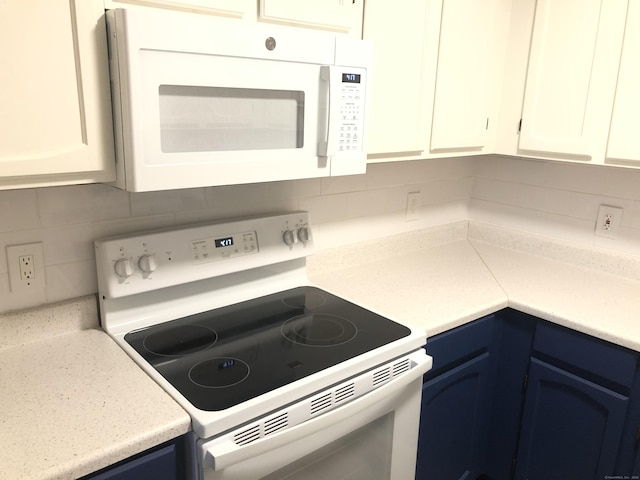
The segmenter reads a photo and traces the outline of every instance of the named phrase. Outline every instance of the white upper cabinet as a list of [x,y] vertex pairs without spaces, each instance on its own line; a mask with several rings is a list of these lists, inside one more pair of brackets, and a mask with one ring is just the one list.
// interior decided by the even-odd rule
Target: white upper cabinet
[[511,0],[438,0],[399,2],[379,0],[365,4],[364,21],[364,38],[373,40],[374,54],[372,78],[368,149],[370,160],[382,160],[420,158],[458,154],[490,153],[494,147],[498,123],[500,89],[508,29]]
[[474,151],[478,153],[489,151],[493,146],[491,135],[495,130],[499,92],[496,88],[501,77],[501,69],[504,58],[504,48],[508,22],[509,2],[494,0],[440,0],[433,2],[433,14],[439,17],[439,41],[437,53],[437,67],[430,144],[430,152]]
[[438,28],[429,28],[428,19],[436,19],[429,12],[430,1],[418,0],[400,3],[389,0],[376,0],[367,3],[364,14],[363,38],[373,41],[373,59],[368,120],[368,152],[371,158],[379,157],[385,159],[392,157],[418,156],[428,148],[429,110],[426,101],[433,94],[428,80],[435,67],[435,57],[428,55],[429,33],[437,42]]
[[521,130],[518,147],[518,154],[586,161],[594,159],[603,160],[606,143],[606,135],[615,87],[615,83],[626,13],[626,0],[538,0],[536,4],[523,105]]
[[629,0],[628,14],[617,86],[605,163],[618,164],[624,164],[628,163],[637,165],[640,160],[640,143],[638,139],[640,132],[640,122],[638,118],[640,111],[640,0]]
[[104,0],[104,9],[150,7],[213,15],[234,18],[245,18],[255,20],[256,16],[256,5],[255,0]]
[[102,0],[7,0],[0,3],[0,113],[0,189],[80,183],[114,181],[115,167],[106,39]]
[[104,0],[104,5],[106,9],[119,8],[158,8],[233,18],[252,21],[262,21],[342,33],[360,38],[362,33],[362,21],[364,0],[209,0]]
[[259,0],[259,20],[287,24],[345,33],[361,39],[362,29],[364,0]]

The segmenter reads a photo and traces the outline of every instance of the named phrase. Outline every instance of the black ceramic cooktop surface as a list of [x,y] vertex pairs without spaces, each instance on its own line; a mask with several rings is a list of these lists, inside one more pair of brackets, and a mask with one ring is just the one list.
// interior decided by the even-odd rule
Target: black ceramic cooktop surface
[[410,334],[410,329],[315,287],[300,287],[127,333],[125,340],[185,397],[198,409],[209,411],[223,410],[406,336]]

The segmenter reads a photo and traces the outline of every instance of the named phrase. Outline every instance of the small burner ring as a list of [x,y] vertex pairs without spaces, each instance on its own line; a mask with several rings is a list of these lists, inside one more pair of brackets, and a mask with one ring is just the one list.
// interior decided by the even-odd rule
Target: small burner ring
[[310,313],[293,317],[282,324],[281,331],[284,337],[297,344],[308,346],[312,346],[329,347],[343,344],[353,339],[357,333],[357,327],[350,321],[342,317],[334,315],[315,313]]
[[250,368],[248,364],[241,360],[233,357],[218,357],[203,361],[193,366],[189,371],[188,376],[192,382],[202,387],[209,388],[224,388],[239,384],[249,376]]

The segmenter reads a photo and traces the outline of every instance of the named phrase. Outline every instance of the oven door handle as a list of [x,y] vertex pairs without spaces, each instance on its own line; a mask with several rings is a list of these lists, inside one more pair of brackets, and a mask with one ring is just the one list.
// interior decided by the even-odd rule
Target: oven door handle
[[[278,448],[298,441],[319,431],[327,429],[335,425],[348,420],[353,416],[369,408],[382,404],[387,397],[391,397],[400,390],[421,376],[432,367],[432,357],[425,354],[423,350],[419,350],[420,354],[412,356],[416,363],[414,367],[380,387],[340,407],[293,427],[260,439],[243,446],[239,446],[230,441],[216,444],[215,440],[202,445],[203,449],[203,464],[218,471]],[[337,431],[332,441],[344,436],[344,432]]]

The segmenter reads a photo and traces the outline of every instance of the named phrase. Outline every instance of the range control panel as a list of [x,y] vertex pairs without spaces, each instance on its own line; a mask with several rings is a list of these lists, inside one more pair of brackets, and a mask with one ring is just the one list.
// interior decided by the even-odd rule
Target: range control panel
[[271,264],[308,256],[313,253],[313,245],[307,212],[294,212],[285,214],[202,225],[195,225],[106,238],[95,242],[99,292],[103,298],[116,298],[251,269]]
[[223,237],[211,237],[191,241],[191,248],[192,260],[196,263],[202,263],[212,261],[221,260],[241,255],[253,254],[258,252],[257,241],[257,233],[254,231],[231,234]]

